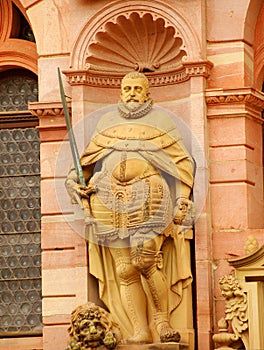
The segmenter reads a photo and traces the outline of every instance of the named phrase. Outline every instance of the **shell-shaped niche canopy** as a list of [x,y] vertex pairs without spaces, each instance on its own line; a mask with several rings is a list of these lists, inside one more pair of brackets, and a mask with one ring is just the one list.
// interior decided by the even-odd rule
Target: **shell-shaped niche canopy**
[[112,72],[127,72],[133,70],[144,72],[166,71],[178,69],[182,67],[182,58],[187,55],[182,38],[174,27],[165,23],[164,19],[158,17],[154,18],[150,13],[146,13],[141,16],[137,12],[133,12],[126,16],[122,15],[118,16],[114,22],[108,22],[98,30],[88,46],[85,62],[86,69],[99,71]]

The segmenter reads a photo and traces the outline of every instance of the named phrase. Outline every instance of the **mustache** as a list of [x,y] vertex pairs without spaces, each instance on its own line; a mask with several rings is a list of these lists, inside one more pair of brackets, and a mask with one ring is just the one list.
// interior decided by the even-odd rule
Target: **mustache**
[[129,102],[139,102],[139,100],[135,98],[129,98],[131,99],[127,100],[127,104]]

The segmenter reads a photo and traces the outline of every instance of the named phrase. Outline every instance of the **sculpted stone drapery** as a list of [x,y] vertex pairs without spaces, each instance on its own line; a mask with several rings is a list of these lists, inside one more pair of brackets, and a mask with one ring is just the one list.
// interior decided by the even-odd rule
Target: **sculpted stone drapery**
[[150,343],[153,339],[153,333],[157,333],[161,342],[178,342],[181,334],[170,325],[170,315],[181,302],[183,289],[190,285],[192,278],[188,251],[185,241],[185,233],[192,230],[193,208],[191,198],[194,170],[194,163],[184,146],[180,135],[174,123],[166,113],[155,109],[149,95],[147,78],[142,73],[132,72],[123,77],[121,88],[121,101],[116,110],[103,115],[90,142],[81,157],[81,162],[87,186],[78,185],[76,171],[72,168],[65,183],[73,202],[83,205],[87,232],[86,236],[89,241],[89,271],[98,279],[100,297],[108,308],[115,322],[119,324],[124,341],[134,343]]

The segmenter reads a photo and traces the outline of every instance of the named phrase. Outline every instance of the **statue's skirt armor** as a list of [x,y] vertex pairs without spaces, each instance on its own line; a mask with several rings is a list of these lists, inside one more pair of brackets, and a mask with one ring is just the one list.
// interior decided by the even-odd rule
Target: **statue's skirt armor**
[[97,226],[96,234],[99,241],[112,240],[119,238],[124,238],[138,234],[142,234],[152,232],[158,234],[162,233],[172,220],[172,206],[170,194],[168,186],[166,182],[156,169],[147,162],[142,160],[140,166],[134,167],[133,160],[124,160],[109,173],[106,168],[94,177],[93,181],[96,188],[96,193],[92,194],[90,198],[90,202],[92,214],[96,220]]

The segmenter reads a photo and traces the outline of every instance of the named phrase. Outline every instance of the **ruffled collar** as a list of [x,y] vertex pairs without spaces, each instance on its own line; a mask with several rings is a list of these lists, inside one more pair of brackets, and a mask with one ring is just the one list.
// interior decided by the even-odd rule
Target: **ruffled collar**
[[128,119],[137,119],[142,117],[148,113],[152,108],[153,100],[151,99],[149,99],[141,105],[137,110],[133,111],[129,110],[123,102],[120,102],[118,106],[119,114],[120,112],[121,117]]

